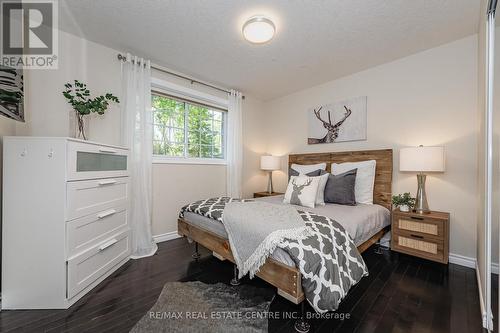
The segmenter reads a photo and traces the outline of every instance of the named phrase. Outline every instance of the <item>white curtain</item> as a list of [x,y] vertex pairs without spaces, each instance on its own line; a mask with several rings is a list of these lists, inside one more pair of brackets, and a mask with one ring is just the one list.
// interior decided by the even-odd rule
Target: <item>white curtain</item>
[[152,216],[152,182],[151,178],[152,166],[152,123],[151,100],[151,72],[150,61],[127,54],[126,59],[122,64],[122,144],[130,149],[129,167],[131,175],[130,192],[130,206],[129,219],[132,231],[132,253],[131,257],[135,259],[152,255],[156,252],[157,246],[153,240],[151,228]]
[[231,89],[229,96],[229,105],[227,119],[227,182],[227,196],[239,198],[242,196],[242,170],[243,160],[242,125],[242,93]]

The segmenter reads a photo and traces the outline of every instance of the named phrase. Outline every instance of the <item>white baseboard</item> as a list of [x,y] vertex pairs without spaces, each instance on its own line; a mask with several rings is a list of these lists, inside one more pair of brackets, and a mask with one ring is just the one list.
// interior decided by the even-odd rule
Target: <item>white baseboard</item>
[[[450,253],[449,256],[449,262],[455,264],[466,267],[477,269],[477,265],[476,258],[468,257],[452,253]],[[497,263],[492,263],[491,266],[491,273],[495,274],[499,274],[499,264]]]
[[155,243],[158,243],[175,239],[182,237],[176,232],[178,231],[172,231],[174,232],[170,232],[153,236],[153,241],[154,239]]
[[460,255],[452,253],[450,253],[449,256],[449,262],[455,264],[466,267],[476,269],[476,258],[473,258]]

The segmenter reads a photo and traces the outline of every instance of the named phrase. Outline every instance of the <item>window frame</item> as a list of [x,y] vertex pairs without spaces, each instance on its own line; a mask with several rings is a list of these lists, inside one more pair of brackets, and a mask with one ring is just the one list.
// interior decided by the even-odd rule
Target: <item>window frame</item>
[[[222,117],[223,129],[221,133],[223,136],[223,154],[224,158],[213,158],[189,157],[187,153],[187,142],[188,137],[187,124],[185,120],[184,132],[185,138],[184,156],[180,157],[176,157],[163,155],[153,154],[152,160],[153,164],[190,164],[213,165],[227,165],[227,153],[228,149],[227,136],[227,100],[216,97],[174,84],[168,83],[168,88],[157,83],[160,82],[166,84],[160,80],[153,80],[151,95],[157,95],[182,101],[183,102],[206,107],[222,112]],[[187,118],[187,111],[185,108],[185,119]],[[177,89],[170,89],[174,87]]]

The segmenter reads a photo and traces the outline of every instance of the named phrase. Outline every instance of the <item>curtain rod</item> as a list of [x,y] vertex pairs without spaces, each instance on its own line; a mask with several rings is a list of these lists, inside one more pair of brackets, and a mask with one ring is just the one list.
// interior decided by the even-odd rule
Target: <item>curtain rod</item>
[[[220,88],[216,86],[200,81],[187,76],[182,75],[165,69],[157,65],[153,64],[151,64],[151,68],[164,73],[189,81],[193,84],[195,83],[206,86],[219,91],[227,93],[230,93],[230,91],[225,89]],[[119,53],[117,57],[119,61],[125,61],[126,57]],[[242,99],[245,99],[245,96],[242,96]]]

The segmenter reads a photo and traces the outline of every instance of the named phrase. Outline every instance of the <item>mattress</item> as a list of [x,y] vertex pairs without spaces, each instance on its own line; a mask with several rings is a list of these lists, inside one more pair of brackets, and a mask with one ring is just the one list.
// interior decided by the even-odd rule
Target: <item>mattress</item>
[[[390,211],[385,207],[378,205],[369,205],[361,204],[354,206],[349,206],[333,204],[328,204],[311,208],[293,205],[299,210],[308,211],[331,218],[341,224],[353,239],[357,247],[369,239],[378,232],[390,224]],[[185,220],[194,225],[224,238],[227,238],[227,233],[222,223],[218,221],[190,212],[186,212],[184,216]],[[278,247],[270,257],[280,262],[291,266],[295,265],[291,258],[286,252]],[[283,202],[283,195],[254,199],[275,204],[285,205]]]

